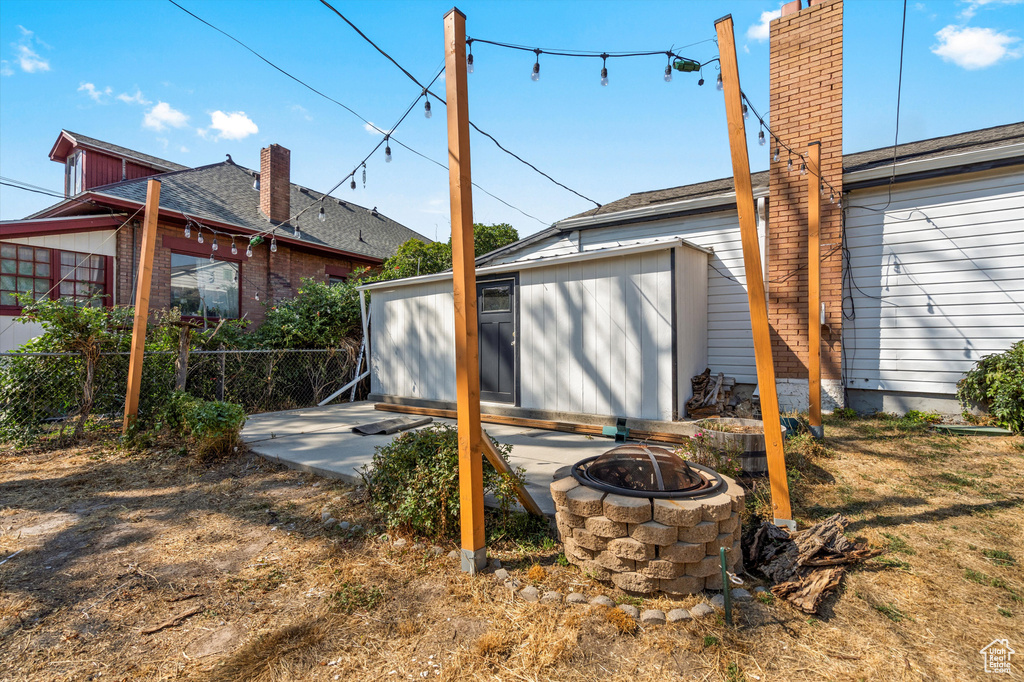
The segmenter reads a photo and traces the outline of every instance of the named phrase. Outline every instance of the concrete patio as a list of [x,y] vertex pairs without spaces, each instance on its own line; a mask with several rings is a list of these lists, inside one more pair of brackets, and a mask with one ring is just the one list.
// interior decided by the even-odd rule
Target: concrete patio
[[[254,415],[250,417],[242,433],[242,438],[255,453],[293,468],[360,484],[359,468],[371,462],[375,448],[386,444],[399,434],[364,436],[352,433],[352,427],[404,415],[375,410],[372,401],[336,405]],[[612,439],[561,432],[484,423],[484,428],[496,441],[514,446],[510,458],[513,467],[524,467],[526,471],[526,487],[545,513],[554,515],[555,509],[548,487],[556,470],[584,458],[601,454],[614,446]],[[434,422],[454,423],[454,420],[434,418]]]

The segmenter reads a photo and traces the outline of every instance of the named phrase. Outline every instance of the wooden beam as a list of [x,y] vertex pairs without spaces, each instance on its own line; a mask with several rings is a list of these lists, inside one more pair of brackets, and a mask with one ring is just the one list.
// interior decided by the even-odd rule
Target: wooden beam
[[[504,459],[496,448],[489,435],[485,431],[482,435],[482,441],[484,448],[484,453],[491,465],[500,473],[504,473],[515,478],[516,474]],[[538,516],[544,516],[543,512],[529,493],[525,488],[525,486],[517,481],[515,487],[515,491],[518,498],[523,507],[531,514]]]
[[[536,419],[514,416],[482,413],[481,418],[482,423],[488,423],[588,435],[603,435],[603,426]],[[440,418],[457,419],[457,411],[387,403],[376,403],[375,409],[382,411],[429,416]],[[630,429],[630,439],[680,444],[690,442],[689,434],[649,431]]]
[[771,340],[756,224],[756,219],[742,106],[742,99],[735,45],[733,22],[730,14],[715,22],[718,39],[729,138],[749,304],[770,484],[775,523],[795,527],[792,518],[771,345]]
[[809,415],[810,430],[816,438],[824,437],[821,416],[821,381],[820,358],[821,335],[820,316],[820,234],[822,173],[820,164],[821,148],[820,142],[812,142],[808,149],[808,237],[807,241],[808,287],[808,353]]
[[149,180],[143,226],[138,283],[135,305],[129,370],[123,424],[123,433],[127,433],[137,416],[147,322],[148,318],[151,283],[156,242],[161,184],[159,180]]
[[458,423],[462,569],[473,574],[486,566],[481,436],[478,331],[476,289],[467,80],[465,15],[454,7],[444,17],[448,133],[454,305],[457,416]]

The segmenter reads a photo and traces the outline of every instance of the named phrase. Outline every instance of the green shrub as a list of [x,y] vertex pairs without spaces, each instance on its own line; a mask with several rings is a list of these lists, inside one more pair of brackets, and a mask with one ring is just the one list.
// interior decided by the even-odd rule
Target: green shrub
[[215,401],[196,401],[192,404],[183,396],[178,403],[181,410],[183,429],[196,440],[196,451],[201,457],[222,456],[230,453],[239,441],[240,432],[246,420],[246,414],[241,406],[231,403]]
[[[404,433],[385,446],[378,447],[370,464],[362,468],[360,473],[367,489],[371,508],[383,521],[389,529],[439,540],[458,538],[460,505],[458,476],[459,468],[458,435],[456,427],[437,423],[429,428]],[[483,486],[485,494],[495,495],[504,511],[514,504],[514,493],[507,483],[508,475],[499,474],[485,459],[483,465]],[[494,443],[500,454],[507,461],[511,446]]]
[[984,357],[959,381],[957,394],[962,406],[967,410],[973,403],[986,407],[994,422],[998,425],[1016,432],[1024,432],[1024,339],[1014,344],[1005,352]]

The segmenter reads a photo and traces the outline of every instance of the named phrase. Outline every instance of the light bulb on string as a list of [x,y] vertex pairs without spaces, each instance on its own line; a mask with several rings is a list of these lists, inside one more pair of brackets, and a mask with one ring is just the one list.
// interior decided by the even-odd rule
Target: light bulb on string
[[772,160],[774,162],[778,162],[780,159],[780,151],[779,147],[776,147],[775,150]]
[[366,182],[366,170],[365,161],[362,165],[362,181],[363,187],[365,190]]
[[474,73],[474,58],[472,52],[472,39],[467,39],[468,48],[467,63],[467,73]]
[[209,261],[211,264],[215,263],[215,261],[213,253],[211,252],[209,259]]
[[749,112],[748,107],[746,103],[743,103],[741,108],[743,119],[746,120],[749,118]]
[[293,231],[293,238],[297,240],[301,240],[302,238],[302,234],[300,226],[296,226]]
[[238,252],[236,244],[234,238],[232,238],[231,247],[231,254],[236,256]]
[[806,167],[806,163],[801,163],[800,170],[800,174],[803,175],[801,176],[806,175],[807,171]]
[[763,147],[766,143],[766,139],[765,134],[763,129],[762,128],[759,132],[758,137],[758,144]]
[[539,81],[540,75],[539,55],[542,51],[539,49],[535,49],[535,62],[532,68],[531,78],[534,82]]
[[788,160],[787,165],[787,171],[792,171],[793,167],[793,163],[792,158],[791,156]]
[[218,249],[218,241],[216,237],[215,236],[211,245],[211,252],[216,252]]
[[353,177],[350,184],[351,189],[354,190],[356,189],[356,182],[354,178],[355,177]]
[[425,101],[424,108],[424,114],[425,118],[430,119],[432,116],[431,106],[429,98]]
[[254,298],[256,301],[260,301],[259,292],[258,290],[255,293]]
[[191,225],[187,222],[184,229],[184,237],[185,239],[189,239],[191,234],[190,226]]
[[716,88],[718,91],[722,91],[724,89],[724,85],[722,75],[723,74],[719,73],[716,80]]
[[820,194],[823,198],[825,195],[825,186],[823,182],[819,183]]
[[326,221],[326,217],[325,210],[323,206],[319,207],[318,219],[321,223]]
[[276,236],[272,236],[270,247],[270,251],[275,254],[277,251]]
[[698,86],[703,86],[705,81],[704,80],[702,70],[701,68],[700,77],[698,81]]
[[247,246],[245,254],[247,258],[252,258],[253,254],[251,242],[247,245]]
[[835,203],[835,197],[834,192],[830,192],[829,196],[830,200],[830,203],[833,204]]
[[202,234],[201,229],[200,229],[197,235],[197,242],[198,244],[202,244],[204,243],[204,239]]
[[385,162],[389,164],[392,160],[391,148],[390,148],[389,144],[386,143],[385,152]]
[[602,60],[601,78],[600,82],[602,86],[608,86],[608,71],[606,67],[606,60],[609,55],[607,53],[601,54]]
[[671,82],[673,77],[672,70],[672,58],[673,56],[671,52],[668,52],[668,63],[664,71],[664,82]]

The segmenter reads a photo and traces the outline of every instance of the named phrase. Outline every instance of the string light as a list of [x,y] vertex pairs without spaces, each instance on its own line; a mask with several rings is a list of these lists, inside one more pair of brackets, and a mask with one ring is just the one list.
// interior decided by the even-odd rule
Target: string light
[[385,162],[389,164],[392,160],[391,148],[386,140],[385,153]]
[[295,226],[294,230],[293,231],[293,238],[297,240],[301,240],[302,238],[302,234],[301,229],[299,226]]
[[216,252],[218,249],[218,241],[216,237],[215,236],[211,245],[211,259],[212,257],[212,252]]
[[744,120],[747,120],[749,117],[749,112],[748,107],[746,103],[743,103],[741,109]]
[[673,77],[672,70],[672,60],[673,56],[671,52],[668,52],[668,64],[665,68],[664,73],[664,82],[671,82]]
[[326,217],[325,210],[323,206],[322,205],[319,209],[318,218],[320,222],[324,222],[326,221]]
[[356,182],[354,178],[354,176],[350,184],[351,189],[354,190],[356,189]]
[[698,86],[703,86],[705,81],[704,80],[702,74],[698,81]]
[[254,299],[257,301],[261,300],[260,299],[259,295],[259,291],[257,290],[254,295]]
[[792,171],[793,167],[793,163],[792,158],[791,156],[788,160],[787,165],[787,171]]
[[539,81],[540,75],[539,54],[540,56],[541,50],[536,48],[534,51],[536,56],[535,58],[535,62],[532,69],[531,78],[534,82]]
[[830,200],[830,203],[833,204],[835,203],[835,196],[834,192],[830,192],[829,196]]
[[780,150],[778,146],[776,146],[772,159],[773,162],[778,162],[780,159]]
[[472,45],[473,39],[469,38],[467,40],[468,49],[467,62],[467,72],[471,74],[474,72],[474,58],[472,52]]
[[801,176],[806,175],[807,171],[806,167],[806,163],[802,162],[800,168],[800,174]]
[[215,261],[213,253],[211,252],[209,259],[209,261],[211,264],[215,263]]
[[197,242],[198,244],[202,244],[204,243],[204,239],[203,237],[201,227],[200,229],[197,236]]
[[251,242],[247,245],[245,256],[248,258],[252,258],[253,254]]
[[765,134],[763,129],[762,128],[759,132],[758,139],[758,144],[763,147],[766,143],[766,139]]
[[276,236],[272,236],[270,247],[270,251],[275,254],[277,251]]
[[428,96],[424,105],[424,114],[425,118],[429,119],[432,117],[431,104]]
[[362,183],[365,190],[366,182],[366,168],[365,161],[362,165]]
[[602,86],[608,86],[608,71],[606,67],[606,61],[609,55],[606,53],[601,54],[602,61],[601,78],[600,82]]
[[716,88],[718,91],[722,91],[724,89],[724,85],[722,75],[723,74],[719,73],[716,80]]
[[231,254],[236,256],[238,252],[234,237],[232,237],[231,248]]
[[189,239],[191,235],[190,224],[187,220],[184,230],[184,237],[185,239]]

